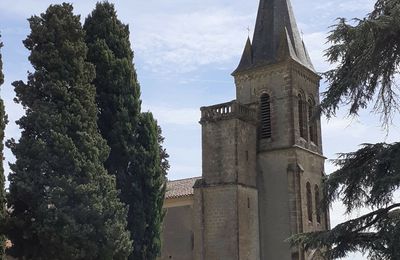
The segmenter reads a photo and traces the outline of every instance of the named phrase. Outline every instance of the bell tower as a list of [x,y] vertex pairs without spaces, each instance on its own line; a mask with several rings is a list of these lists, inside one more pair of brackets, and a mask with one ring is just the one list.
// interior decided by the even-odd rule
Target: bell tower
[[289,0],[260,0],[253,41],[248,38],[239,66],[233,73],[236,85],[237,101],[256,108],[258,116],[257,155],[257,186],[259,201],[259,215],[261,259],[313,259],[318,256],[316,252],[303,252],[300,248],[291,250],[286,240],[292,234],[329,229],[329,218],[327,213],[320,210],[318,204],[321,197],[320,189],[324,170],[324,157],[322,153],[322,143],[320,119],[313,116],[315,108],[319,103],[319,84],[320,78],[316,73],[298,30],[291,5]]
[[291,248],[286,240],[293,234],[329,229],[329,214],[320,210],[318,206],[322,193],[320,189],[324,172],[324,157],[322,151],[321,127],[319,118],[314,118],[314,111],[319,102],[319,84],[320,78],[315,71],[304,44],[300,36],[289,0],[260,0],[253,40],[248,39],[237,69],[233,72],[236,88],[236,100],[228,103],[202,108],[203,178],[196,183],[194,191],[195,228],[194,237],[195,259],[228,259],[297,260],[320,259],[319,252],[305,252],[300,248]]

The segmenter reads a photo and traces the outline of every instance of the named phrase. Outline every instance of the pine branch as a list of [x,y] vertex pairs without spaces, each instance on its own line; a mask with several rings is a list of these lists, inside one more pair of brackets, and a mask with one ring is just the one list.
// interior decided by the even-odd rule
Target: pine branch
[[325,208],[334,201],[340,198],[344,203],[347,209],[347,213],[356,208],[365,207],[379,208],[393,202],[393,192],[400,187],[400,143],[387,144],[383,143],[376,144],[364,144],[362,148],[355,152],[340,155],[338,159],[334,162],[340,169],[328,176],[324,184],[325,196],[325,200],[324,204]]
[[326,248],[326,257],[331,258],[337,258],[344,257],[349,252],[359,250],[364,252],[368,249],[372,249],[377,250],[377,246],[380,246],[382,252],[386,249],[383,245],[389,243],[375,243],[376,240],[381,239],[379,226],[387,221],[391,212],[400,209],[400,203],[397,203],[382,209],[380,209],[355,219],[353,219],[343,223],[328,231],[315,232],[296,235],[289,239],[289,242],[294,246],[303,246],[306,250],[320,248]]
[[330,33],[327,41],[332,43],[331,47],[327,49],[325,55],[330,63],[339,63],[338,67],[323,74],[329,85],[321,105],[321,109],[329,117],[334,116],[340,105],[350,105],[349,114],[356,115],[360,109],[364,109],[377,97],[372,110],[382,115],[381,120],[384,126],[388,127],[395,113],[399,111],[398,90],[394,81],[394,75],[399,73],[400,55],[400,4],[398,0],[378,0],[375,6],[375,10],[364,19],[353,19],[351,23],[347,22],[344,18],[339,19],[337,24]]

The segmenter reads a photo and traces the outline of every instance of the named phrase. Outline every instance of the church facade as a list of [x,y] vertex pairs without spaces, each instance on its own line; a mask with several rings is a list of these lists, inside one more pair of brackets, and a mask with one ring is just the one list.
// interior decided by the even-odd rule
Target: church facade
[[318,251],[306,252],[300,248],[291,248],[287,241],[292,234],[329,229],[329,214],[319,209],[318,204],[322,197],[321,185],[324,174],[324,161],[320,121],[314,116],[315,108],[319,103],[319,86],[320,78],[314,69],[304,44],[300,36],[289,0],[260,0],[253,40],[247,40],[239,66],[232,74],[236,87],[236,100],[208,107],[201,107],[202,143],[202,177],[169,182],[165,203],[166,213],[163,232],[163,246],[161,259],[198,260],[293,260],[322,259]]

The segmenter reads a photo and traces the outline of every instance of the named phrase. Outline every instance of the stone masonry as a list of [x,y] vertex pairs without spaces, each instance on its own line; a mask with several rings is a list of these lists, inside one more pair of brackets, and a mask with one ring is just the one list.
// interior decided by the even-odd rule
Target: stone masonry
[[[322,260],[319,250],[305,252],[300,248],[291,248],[286,240],[293,234],[329,229],[329,213],[320,211],[318,204],[322,194],[320,190],[324,173],[324,161],[320,121],[314,116],[315,108],[319,103],[319,84],[320,78],[314,69],[298,30],[289,0],[260,0],[253,41],[247,40],[239,66],[232,74],[236,84],[236,100],[208,107],[201,107],[203,173],[201,178],[195,182],[190,212],[193,236],[193,251],[188,251],[184,255],[193,255],[190,259],[201,260]],[[177,257],[171,250],[170,259],[185,259]]]

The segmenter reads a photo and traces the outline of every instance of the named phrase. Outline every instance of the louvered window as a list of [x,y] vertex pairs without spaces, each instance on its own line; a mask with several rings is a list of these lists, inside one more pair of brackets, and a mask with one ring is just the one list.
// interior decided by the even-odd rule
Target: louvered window
[[267,94],[262,94],[260,100],[260,108],[261,126],[260,133],[261,139],[264,139],[271,138],[272,134],[271,115],[271,107],[270,96]]

